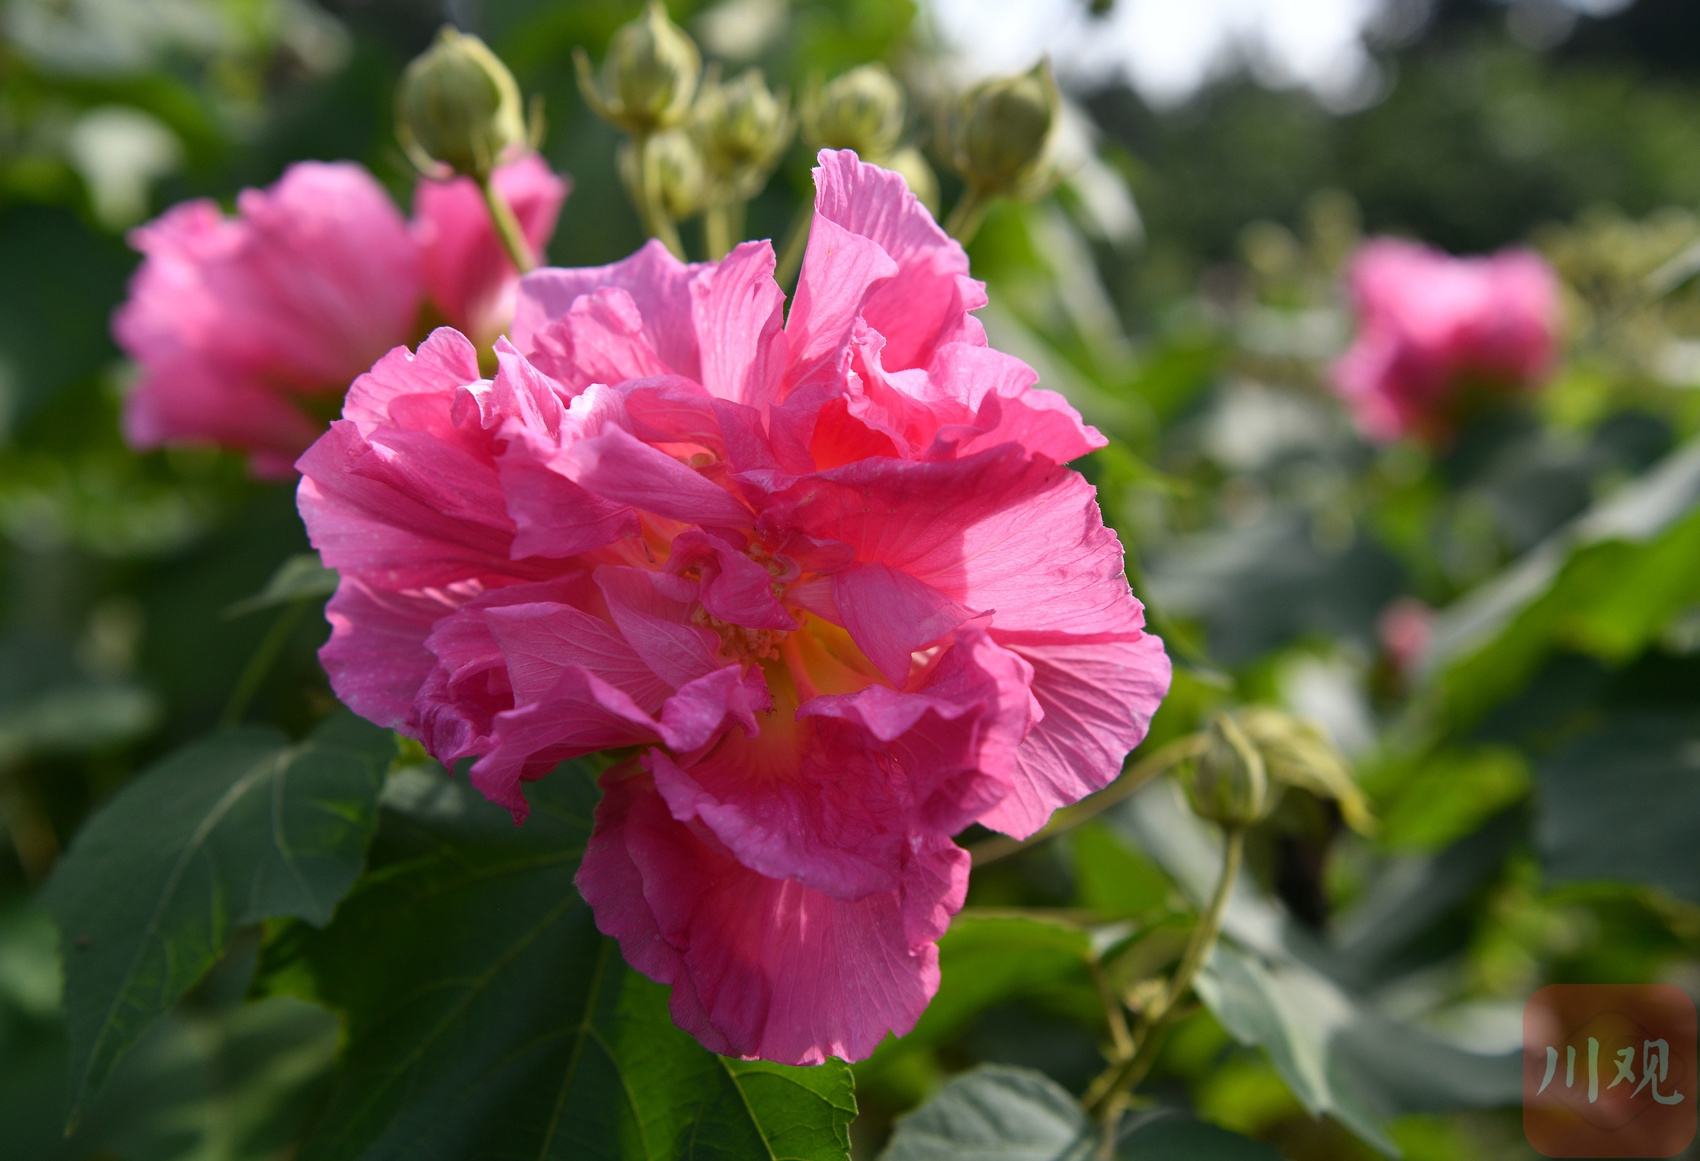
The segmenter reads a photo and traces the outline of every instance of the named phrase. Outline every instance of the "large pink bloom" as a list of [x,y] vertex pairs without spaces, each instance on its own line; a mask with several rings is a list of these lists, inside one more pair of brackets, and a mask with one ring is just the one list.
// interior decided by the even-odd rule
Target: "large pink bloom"
[[1553,363],[1560,322],[1560,294],[1556,275],[1536,253],[1512,249],[1484,258],[1456,258],[1414,243],[1384,237],[1368,243],[1354,259],[1348,278],[1360,319],[1359,337],[1333,367],[1334,386],[1351,406],[1360,429],[1373,440],[1391,440],[1407,435],[1438,441],[1449,436],[1462,410],[1474,403],[1477,391],[1506,391],[1536,385]]
[[[420,220],[410,229],[382,187],[357,164],[305,162],[291,166],[269,190],[243,190],[232,219],[208,199],[185,203],[131,233],[131,243],[146,256],[113,323],[118,344],[141,366],[141,380],[126,402],[125,435],[137,449],[177,443],[209,443],[246,451],[257,475],[288,476],[295,458],[319,435],[347,385],[385,351],[415,335],[428,289],[440,314],[490,341],[510,317],[518,274],[500,250],[487,219],[467,212],[466,192],[482,214],[472,183],[452,183],[439,195],[421,195]],[[530,157],[498,171],[498,183],[512,195],[537,245],[550,234],[566,186]]]
[[639,755],[611,769],[578,881],[602,928],[641,972],[671,985],[673,1017],[714,1051],[795,1063],[867,1056],[887,1032],[907,1032],[938,985],[936,941],[963,900],[969,859],[949,838],[973,821],[1021,836],[1115,776],[1169,685],[1169,663],[1124,578],[1121,550],[1084,478],[1060,465],[1103,442],[1020,361],[990,349],[972,312],[986,300],[965,259],[896,176],[845,153],[822,152],[812,238],[788,319],[768,243],[743,244],[718,264],[681,265],[656,242],[609,268],[541,271],[525,279],[511,343],[498,343],[499,372],[485,380],[464,337],[439,329],[416,351],[394,350],[352,387],[342,419],[301,458],[300,506],[315,545],[342,577],[322,658],[339,696],[362,715],[418,738],[443,762],[474,756],[473,783],[523,819],[522,785],[575,754],[633,746]]

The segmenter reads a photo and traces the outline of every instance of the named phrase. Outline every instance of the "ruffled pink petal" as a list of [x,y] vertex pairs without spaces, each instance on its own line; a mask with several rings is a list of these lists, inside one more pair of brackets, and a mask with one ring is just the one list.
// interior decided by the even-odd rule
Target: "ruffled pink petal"
[[793,882],[766,878],[744,867],[669,813],[647,777],[621,770],[604,775],[604,799],[576,883],[596,914],[599,929],[618,939],[630,964],[673,988],[671,1007],[675,1021],[714,1051],[793,1064],[820,1064],[828,1055],[854,1061],[868,1056],[888,1032],[901,1035],[910,1029],[938,986],[936,940],[961,904],[966,888],[968,855],[943,839],[922,840],[904,856],[898,887],[851,902],[837,901]]
[[554,686],[561,671],[576,667],[624,691],[647,714],[657,713],[674,688],[655,674],[614,626],[569,604],[509,604],[485,610],[481,617],[499,650],[517,704],[542,700]]
[[770,242],[743,242],[711,270],[699,274],[691,284],[694,321],[702,352],[701,384],[715,397],[761,409],[773,398],[786,362],[787,340],[782,330],[784,295],[774,280],[775,256]]
[[1004,798],[1016,782],[1016,754],[1040,712],[1028,689],[1035,673],[1024,657],[995,643],[981,628],[962,628],[917,690],[906,694],[875,685],[853,695],[814,698],[799,713],[810,718],[834,718],[857,726],[865,735],[858,739],[837,735],[840,746],[855,740],[876,755],[882,770],[902,772],[901,784],[914,811],[914,822],[924,830],[941,835],[956,834]]
[[772,701],[760,671],[733,664],[688,682],[666,701],[661,714],[659,730],[664,742],[676,752],[689,753],[707,746],[728,722],[735,722],[742,726],[746,736],[755,737],[760,733],[755,714],[770,710]]
[[721,621],[754,629],[795,630],[798,626],[774,595],[775,575],[739,549],[721,539],[692,531],[675,538],[668,562],[668,574],[681,577],[688,569],[701,575],[694,594],[708,613]]
[[442,593],[404,593],[377,588],[356,577],[344,577],[326,606],[325,615],[331,627],[331,636],[318,655],[337,697],[354,712],[382,726],[412,733],[417,724],[413,706],[416,694],[438,662],[424,642],[437,621],[454,612],[458,602]]
[[914,652],[935,641],[966,621],[972,614],[923,581],[879,563],[857,563],[834,575],[834,602],[845,627],[865,655],[900,689],[908,680]]
[[672,370],[657,352],[653,336],[645,331],[644,319],[629,292],[617,287],[601,287],[578,298],[567,312],[543,325],[529,340],[529,358],[575,393],[594,383],[610,384],[670,374]]
[[1017,771],[1011,793],[978,820],[987,827],[1024,839],[1044,827],[1052,812],[1108,785],[1119,773],[1126,756],[1146,736],[1151,717],[1170,687],[1171,666],[1160,639],[1144,634],[1134,640],[1113,642],[1085,640],[1009,646],[1033,666],[1032,692],[1043,714],[1016,753]]
[[647,666],[674,690],[723,667],[717,653],[718,639],[713,631],[689,623],[691,604],[662,593],[655,574],[637,568],[602,566],[593,573],[616,626]]
[[553,689],[537,700],[496,715],[491,732],[491,748],[471,767],[471,783],[488,799],[511,810],[517,826],[530,812],[519,783],[542,777],[563,761],[595,751],[643,744],[660,739],[654,722],[627,694],[590,673],[575,667],[563,669]]
[[[495,231],[481,192],[471,178],[460,177],[447,181],[421,180],[415,188],[413,232],[420,248],[424,286],[433,303],[451,325],[472,336],[481,345],[492,343],[511,321],[517,299],[519,275]],[[495,169],[494,187],[512,209],[533,252],[541,254],[553,234],[559,211],[570,189],[570,181],[553,173],[541,158],[533,154]]]
[[969,277],[969,263],[961,246],[944,234],[898,174],[860,161],[852,151],[822,150],[814,173],[817,191],[815,229],[823,219],[878,245],[897,267],[896,276],[870,292],[860,315],[886,338],[885,364],[895,370],[929,365],[936,347],[952,341],[984,342],[983,331],[966,313],[987,304],[983,285]]
[[1144,624],[1140,605],[1131,596],[1123,570],[1122,550],[1114,533],[1104,527],[1093,488],[1078,474],[1042,458],[1028,460],[1016,446],[1006,445],[961,460],[930,462],[872,459],[823,472],[777,496],[766,519],[771,527],[792,527],[819,539],[840,541],[852,548],[858,560],[882,563],[926,583],[965,608],[994,613],[993,627],[1004,634],[1032,633],[1103,637],[1136,634]]
[[513,323],[509,333],[516,347],[530,356],[536,336],[549,322],[566,314],[580,297],[607,286],[629,293],[643,321],[643,332],[650,346],[671,371],[700,381],[700,361],[692,317],[691,281],[706,265],[681,264],[659,240],[652,240],[628,258],[605,267],[574,269],[543,268],[523,277]]
[[612,502],[637,508],[679,521],[717,526],[747,525],[753,518],[748,508],[732,495],[686,465],[619,428],[608,428],[599,436],[574,443],[556,461],[565,475],[587,491]]
[[853,327],[873,287],[899,273],[897,265],[876,242],[852,232],[816,212],[795,296],[784,331],[789,349],[790,367],[787,373],[787,390],[794,390],[822,376],[834,379],[833,369],[841,363],[851,338]]

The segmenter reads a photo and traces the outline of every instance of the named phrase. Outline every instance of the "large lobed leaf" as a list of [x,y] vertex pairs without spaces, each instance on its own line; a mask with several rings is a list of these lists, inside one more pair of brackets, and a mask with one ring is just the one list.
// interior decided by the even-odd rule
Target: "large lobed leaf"
[[1570,648],[1616,663],[1634,656],[1678,613],[1700,598],[1700,572],[1692,567],[1700,552],[1700,443],[1679,449],[1651,471],[1612,495],[1441,614],[1418,669],[1451,724],[1464,727],[1521,687],[1555,648]]
[[1625,714],[1578,738],[1538,764],[1539,803],[1536,832],[1547,874],[1554,881],[1622,880],[1660,886],[1690,901],[1700,901],[1700,863],[1695,858],[1695,835],[1700,832],[1700,713],[1673,709]]
[[282,915],[324,924],[358,875],[376,822],[378,794],[395,745],[391,734],[351,717],[339,715],[297,746],[272,729],[239,729],[188,747],[144,772],[111,799],[81,830],[43,893],[60,928],[64,950],[73,1124],[126,1050],[192,986],[220,956],[235,928]]
[[[1099,1132],[1073,1096],[1043,1074],[1018,1067],[984,1065],[949,1082],[933,1099],[899,1121],[881,1161],[1086,1161],[1097,1156]],[[1116,1157],[1122,1161],[1277,1161],[1278,1155],[1268,1146],[1208,1124],[1169,1112],[1127,1119],[1118,1137]]]
[[302,1161],[463,1158],[844,1161],[855,1107],[851,1072],[841,1063],[799,1068],[721,1058],[704,1050],[668,1018],[666,990],[625,967],[616,943],[601,936],[572,883],[591,825],[597,793],[588,771],[577,764],[563,767],[530,789],[531,818],[523,827],[455,781],[412,770],[396,776],[370,871],[324,931],[296,924],[274,934],[263,970],[263,986],[316,998],[345,1014],[348,1040],[329,1106],[301,1151]]

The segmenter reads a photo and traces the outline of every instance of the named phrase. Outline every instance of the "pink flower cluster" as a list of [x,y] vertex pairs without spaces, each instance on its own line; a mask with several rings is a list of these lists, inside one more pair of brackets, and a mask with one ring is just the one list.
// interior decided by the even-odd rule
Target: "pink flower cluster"
[[[291,476],[293,461],[323,430],[351,380],[387,350],[420,334],[421,312],[456,326],[487,347],[505,329],[513,313],[519,275],[502,250],[478,190],[470,179],[419,183],[410,225],[371,175],[355,163],[295,163],[270,189],[243,191],[235,218],[226,217],[210,199],[183,203],[130,235],[131,244],[146,256],[113,323],[118,344],[143,368],[140,382],[125,402],[125,436],[137,449],[195,441],[247,451],[256,475]],[[569,185],[533,155],[499,169],[494,178],[536,249],[549,239]]]
[[543,270],[525,278],[511,341],[497,343],[498,372],[486,380],[465,337],[439,329],[415,352],[395,349],[352,386],[342,419],[300,459],[299,506],[324,561],[341,572],[322,659],[339,696],[359,713],[418,738],[444,763],[472,756],[473,784],[524,819],[523,785],[577,754],[632,747],[637,755],[610,769],[578,883],[600,926],[640,972],[672,986],[673,1017],[714,1051],[793,1063],[866,1057],[887,1032],[907,1032],[938,986],[936,941],[965,897],[969,858],[950,838],[974,821],[1020,837],[1115,777],[1169,686],[1169,663],[1126,582],[1118,538],[1103,525],[1092,486],[1063,465],[1104,442],[1020,360],[990,349],[972,311],[987,301],[965,258],[895,175],[844,153],[821,153],[816,214],[799,285],[787,318],[769,243],[744,243],[719,263],[682,265],[655,242],[611,267]]
[[1554,360],[1560,324],[1560,292],[1556,275],[1536,253],[1513,249],[1483,258],[1455,258],[1419,244],[1383,237],[1366,244],[1352,262],[1348,280],[1360,319],[1359,337],[1333,367],[1334,386],[1351,407],[1360,430],[1373,440],[1390,441],[1407,435],[1438,442],[1451,435],[1462,410],[1480,401],[1480,392],[1504,392],[1537,385]]

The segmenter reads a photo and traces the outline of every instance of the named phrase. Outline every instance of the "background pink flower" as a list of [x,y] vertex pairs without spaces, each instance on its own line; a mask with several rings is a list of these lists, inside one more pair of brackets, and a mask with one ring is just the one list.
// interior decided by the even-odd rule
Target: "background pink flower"
[[1382,237],[1366,244],[1353,261],[1348,278],[1360,321],[1359,337],[1333,367],[1334,386],[1351,406],[1360,429],[1373,440],[1392,440],[1408,434],[1433,440],[1446,438],[1477,391],[1509,391],[1536,385],[1553,364],[1561,321],[1558,279],[1544,260],[1529,250],[1507,250],[1485,258],[1456,258],[1415,243]]
[[[489,215],[479,188],[469,177],[443,181],[421,180],[415,189],[413,231],[420,247],[424,283],[430,299],[447,323],[471,337],[481,348],[491,345],[512,319],[520,276],[490,226]],[[553,173],[542,159],[532,154],[496,170],[493,184],[513,210],[534,252],[540,254],[553,234],[559,212],[570,189],[570,181]]]
[[1112,781],[1168,687],[1169,663],[1125,581],[1121,548],[1082,476],[1061,466],[1104,441],[1020,361],[989,348],[972,311],[986,300],[963,255],[894,175],[843,153],[822,152],[810,245],[788,317],[768,243],[744,243],[718,264],[682,265],[656,242],[608,268],[540,271],[525,279],[511,342],[499,341],[494,379],[481,379],[473,345],[450,329],[386,356],[350,390],[342,419],[302,457],[299,503],[314,543],[343,579],[327,610],[334,631],[321,656],[339,697],[363,715],[417,737],[445,763],[472,756],[474,784],[524,818],[523,784],[577,754],[635,746],[639,756],[611,769],[578,882],[598,921],[637,969],[671,986],[674,1019],[715,1051],[795,1063],[867,1056],[887,1032],[907,1032],[938,985],[936,940],[964,899],[969,859],[949,838],[973,821],[1025,837],[1055,810]]
[[[288,477],[294,460],[322,430],[338,396],[385,351],[415,336],[427,287],[444,311],[490,341],[510,317],[517,273],[501,251],[474,189],[474,217],[451,183],[440,198],[422,194],[421,219],[410,228],[376,179],[355,163],[302,162],[291,166],[273,187],[242,192],[233,218],[207,200],[184,203],[130,234],[131,244],[146,256],[112,325],[120,347],[142,367],[140,381],[125,403],[125,434],[132,446],[144,449],[171,443],[210,443],[247,452],[256,475]],[[546,243],[566,188],[539,159],[527,158],[498,171],[498,184],[512,196],[535,245]]]

